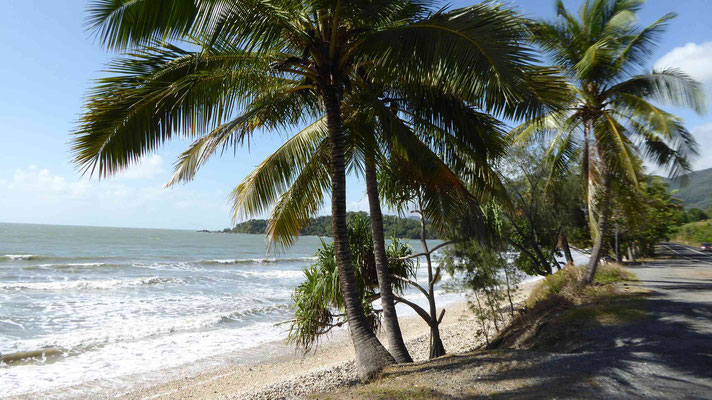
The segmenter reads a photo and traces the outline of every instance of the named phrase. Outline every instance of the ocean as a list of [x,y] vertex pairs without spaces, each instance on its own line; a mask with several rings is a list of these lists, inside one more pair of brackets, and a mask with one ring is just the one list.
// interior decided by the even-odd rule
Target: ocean
[[[228,352],[253,357],[256,348],[287,337],[288,324],[277,325],[291,318],[291,292],[302,280],[302,269],[313,261],[322,239],[315,237],[301,237],[288,251],[266,255],[266,239],[261,235],[207,233],[194,231],[18,224],[0,224],[0,351],[7,359],[0,364],[0,397],[37,393],[58,398],[80,395],[62,389],[91,382],[127,387],[126,376],[149,377],[161,370],[208,362],[214,364],[228,361],[220,356]],[[446,294],[442,304],[462,297],[456,294]],[[410,241],[415,251],[421,250],[419,241]],[[28,359],[24,352],[45,355]],[[418,298],[418,292],[408,296]]]

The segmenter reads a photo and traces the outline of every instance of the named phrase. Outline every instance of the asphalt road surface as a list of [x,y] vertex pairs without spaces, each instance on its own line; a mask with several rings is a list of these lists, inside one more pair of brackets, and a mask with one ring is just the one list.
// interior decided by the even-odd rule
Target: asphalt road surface
[[626,397],[668,399],[712,399],[712,252],[701,252],[699,248],[669,243],[665,243],[658,246],[656,251],[660,259],[630,268],[637,276],[642,287],[651,291],[649,303],[650,318],[644,323],[611,330],[608,334],[613,335],[615,345],[621,353],[621,360],[612,366],[609,383],[615,397]]

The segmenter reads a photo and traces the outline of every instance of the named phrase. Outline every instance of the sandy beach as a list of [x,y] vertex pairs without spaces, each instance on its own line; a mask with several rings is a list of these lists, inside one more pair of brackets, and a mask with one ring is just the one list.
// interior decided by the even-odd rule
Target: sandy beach
[[[305,354],[284,343],[276,343],[270,354],[279,353],[257,363],[243,363],[231,366],[205,370],[197,374],[186,373],[179,377],[157,385],[149,385],[123,393],[112,391],[105,392],[102,397],[126,400],[212,399],[285,399],[298,398],[303,395],[327,391],[339,386],[358,383],[353,366],[353,350],[346,330],[341,330],[322,342],[316,351]],[[485,343],[485,335],[465,300],[445,306],[447,311],[441,325],[441,334],[444,345],[449,354],[470,351]],[[418,316],[401,317],[401,327],[410,352],[416,362],[427,360],[428,351],[428,328]],[[531,289],[533,282],[521,284],[515,299],[518,304],[526,297]]]

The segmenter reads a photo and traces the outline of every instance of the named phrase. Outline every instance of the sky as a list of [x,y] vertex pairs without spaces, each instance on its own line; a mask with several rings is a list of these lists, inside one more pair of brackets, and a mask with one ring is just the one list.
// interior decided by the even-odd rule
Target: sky
[[[193,182],[173,188],[164,188],[170,178],[174,160],[189,143],[184,140],[173,140],[156,152],[144,158],[141,163],[113,177],[101,180],[81,176],[71,162],[70,135],[82,110],[83,98],[108,61],[116,55],[105,50],[86,28],[87,0],[0,0],[0,189],[0,222],[189,229],[219,229],[232,225],[232,215],[228,201],[229,192],[266,157],[287,139],[284,135],[265,133],[253,138],[250,148],[228,153],[207,163],[200,171]],[[712,101],[712,26],[708,23],[712,10],[712,0],[650,0],[640,15],[641,24],[649,24],[669,11],[679,15],[672,22],[646,68],[674,66],[680,68],[703,83]],[[681,117],[700,143],[701,156],[693,163],[695,169],[712,168],[712,114],[699,116],[689,111],[671,109]],[[554,0],[512,0],[505,2],[533,18],[554,18]],[[348,178],[347,205],[350,210],[368,210],[364,185],[355,175]],[[578,10],[580,0],[564,1],[569,9]],[[468,5],[472,1],[453,1],[452,8]]]

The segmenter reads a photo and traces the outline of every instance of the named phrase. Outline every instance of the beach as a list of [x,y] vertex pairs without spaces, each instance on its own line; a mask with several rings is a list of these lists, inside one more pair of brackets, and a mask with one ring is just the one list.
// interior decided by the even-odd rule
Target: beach
[[[262,235],[222,234],[167,230],[13,224],[0,224],[0,386],[0,398],[37,399],[91,399],[122,396],[136,391],[207,374],[211,379],[235,370],[244,372],[268,362],[284,365],[286,377],[305,371],[307,363],[328,366],[347,359],[331,359],[328,350],[347,337],[344,329],[338,330],[321,346],[325,351],[306,358],[292,346],[284,343],[288,333],[293,289],[303,281],[303,269],[312,262],[322,240],[316,237],[302,237],[286,252],[267,254],[265,240]],[[463,299],[461,294],[448,292],[436,285],[438,305],[444,306]],[[407,290],[403,296],[423,306],[426,300],[417,290]],[[267,374],[256,373],[238,381],[264,385]],[[399,305],[399,316],[415,315],[407,306]],[[418,272],[418,280],[427,279],[427,272],[422,267]],[[418,241],[411,241],[414,251],[420,251]],[[232,389],[242,387],[235,384],[224,384]],[[283,364],[296,359],[302,360],[296,364]],[[340,354],[352,351],[348,345]]]
[[[305,354],[282,342],[271,344],[283,348],[282,354],[255,364],[248,363],[213,369],[193,375],[187,375],[156,385],[149,385],[126,393],[106,392],[101,396],[125,400],[214,399],[289,399],[320,392],[326,392],[340,386],[359,383],[353,365],[353,349],[346,330],[340,330],[321,343],[316,351]],[[470,352],[486,343],[485,336],[474,314],[469,308],[465,300],[446,305],[446,313],[441,325],[441,337],[448,353]],[[429,330],[425,323],[417,316],[400,317],[402,331],[408,348],[415,362],[427,361]],[[520,285],[514,297],[515,307],[525,299],[535,282],[527,282]],[[494,334],[494,328],[487,333],[491,339]]]

